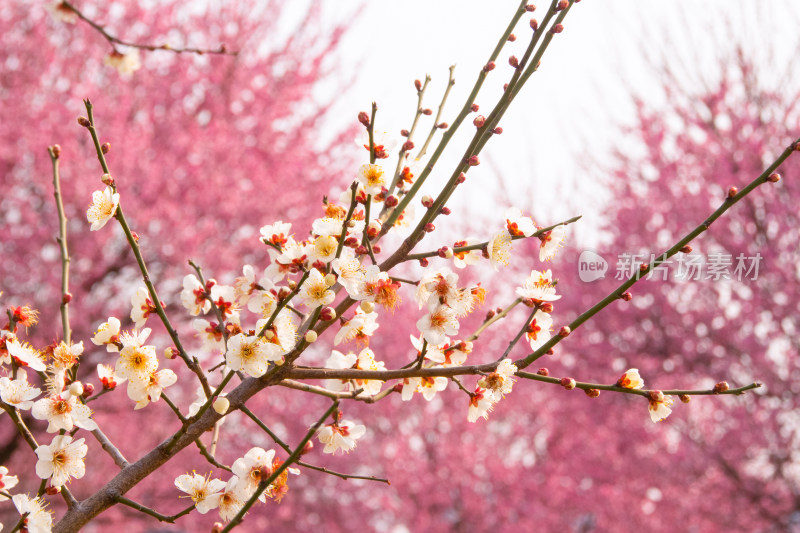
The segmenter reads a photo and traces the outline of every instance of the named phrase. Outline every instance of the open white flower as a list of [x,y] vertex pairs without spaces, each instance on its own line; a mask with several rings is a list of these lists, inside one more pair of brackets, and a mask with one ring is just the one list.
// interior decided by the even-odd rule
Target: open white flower
[[494,396],[486,390],[478,386],[475,391],[470,397],[470,401],[467,418],[469,422],[475,422],[479,418],[487,419],[495,404]]
[[634,368],[627,370],[619,379],[616,384],[617,386],[630,389],[640,389],[644,387],[644,382],[639,373],[638,369]]
[[173,371],[168,369],[152,372],[147,382],[134,381],[130,381],[127,390],[128,397],[136,402],[135,411],[148,405],[151,401],[155,402],[160,399],[163,389],[176,383],[177,377]]
[[454,335],[458,333],[459,325],[456,312],[452,309],[443,305],[426,314],[417,321],[416,325],[418,329],[423,335],[424,339],[430,344],[437,345],[444,343],[447,335]]
[[357,179],[364,187],[367,194],[375,195],[381,192],[382,188],[388,186],[384,169],[380,165],[374,164],[363,164],[358,171]]
[[53,366],[56,371],[69,369],[77,362],[84,349],[83,343],[82,341],[76,344],[67,345],[65,342],[61,341],[53,350],[52,359],[53,357]]
[[260,228],[261,240],[281,250],[286,243],[287,243],[291,229],[291,223],[285,223],[278,221],[273,224],[264,226]]
[[115,50],[108,54],[104,59],[105,64],[114,68],[121,74],[128,75],[141,68],[141,61],[139,51],[134,48],[125,53],[121,53]]
[[551,338],[552,320],[551,315],[541,310],[537,310],[527,328],[526,335],[530,343],[531,349],[535,351],[547,342]]
[[34,403],[32,400],[41,395],[41,390],[29,384],[27,380],[27,373],[23,370],[18,368],[17,379],[13,380],[7,377],[0,377],[0,398],[5,403],[22,410],[26,410],[31,409]]
[[240,481],[237,476],[233,476],[227,482],[224,489],[220,495],[218,508],[220,517],[227,522],[234,518],[242,508],[250,497],[240,488]]
[[458,297],[458,275],[453,272],[447,266],[434,271],[427,271],[419,281],[415,297],[420,308],[426,305],[431,310],[442,304],[450,305],[448,304]]
[[324,453],[334,453],[339,451],[350,452],[356,445],[356,441],[365,434],[366,430],[364,425],[357,424],[348,420],[338,422],[326,425],[318,431],[318,437],[321,443],[325,444]]
[[242,371],[253,377],[261,377],[266,373],[270,362],[280,361],[282,357],[280,347],[257,336],[248,336],[243,333],[239,333],[228,340],[228,352],[226,358],[226,363],[229,369],[236,371]]
[[478,381],[478,386],[486,390],[486,395],[492,395],[495,402],[499,401],[504,395],[511,392],[515,381],[512,376],[518,371],[517,366],[513,364],[509,358],[504,358],[498,365],[495,371],[488,374]]
[[150,345],[144,346],[140,346],[130,345],[123,348],[115,367],[115,373],[122,378],[132,381],[147,382],[151,374],[158,369],[158,363],[155,346]]
[[32,406],[32,414],[35,419],[48,421],[47,433],[53,433],[61,430],[70,431],[76,426],[91,432],[98,426],[90,417],[92,413],[89,407],[78,402],[76,397],[67,392],[38,400]]
[[92,202],[87,211],[87,218],[91,225],[90,231],[95,231],[101,229],[115,214],[119,203],[120,195],[114,192],[110,186],[101,191],[95,191],[92,195]]
[[35,469],[38,476],[43,479],[49,479],[53,487],[59,487],[68,482],[72,478],[81,479],[85,473],[84,457],[89,449],[82,438],[73,442],[71,437],[67,435],[56,435],[50,445],[41,445],[35,451],[38,457]]
[[562,296],[556,294],[556,282],[553,278],[550,270],[542,272],[536,270],[532,270],[530,275],[524,282],[522,286],[516,289],[516,294],[522,298],[530,299],[536,302],[546,302],[558,300]]
[[297,295],[299,302],[312,309],[321,306],[327,305],[333,301],[335,297],[335,293],[330,290],[325,278],[319,270],[312,268],[307,278],[303,284],[300,291]]
[[507,266],[510,259],[512,244],[512,240],[511,235],[505,230],[504,230],[494,235],[487,245],[487,251],[493,268],[497,271],[499,265]]
[[370,337],[376,330],[380,326],[377,322],[378,315],[375,311],[368,313],[364,312],[360,307],[357,307],[354,317],[343,324],[341,328],[337,333],[334,339],[334,344],[337,345],[354,339],[368,343]]
[[103,387],[105,389],[114,390],[118,384],[126,381],[126,378],[117,376],[113,368],[107,365],[101,364],[97,364],[97,373]]
[[46,510],[46,504],[40,497],[31,498],[24,494],[18,494],[13,496],[12,500],[17,510],[22,516],[26,516],[23,526],[27,529],[28,533],[50,533],[52,526],[52,516],[50,511]]
[[359,300],[363,298],[362,294],[366,278],[366,274],[365,269],[360,262],[355,256],[352,250],[345,248],[337,259],[333,260],[331,264],[334,270],[338,275],[337,281],[344,287],[350,297]]
[[511,236],[522,236],[529,237],[538,230],[532,218],[523,216],[521,212],[518,208],[512,207],[507,210],[505,214],[507,230]]
[[672,412],[671,406],[673,405],[674,401],[670,395],[665,395],[660,391],[650,391],[649,405],[648,407],[652,422],[658,422],[667,418]]
[[[246,494],[251,496],[261,482],[264,475],[270,475],[275,454],[275,450],[270,450],[266,451],[259,447],[254,447],[247,452],[244,457],[238,459],[233,463],[232,468],[233,473],[239,478],[239,489]],[[265,502],[267,493],[270,491],[265,489],[259,497],[260,502]]]
[[[7,492],[18,484],[18,480],[19,481],[17,476],[8,476],[8,469],[4,466],[0,466],[0,487],[3,491]],[[9,498],[0,494],[0,502],[5,501]]]
[[11,356],[15,358],[20,366],[29,367],[33,370],[42,372],[45,371],[46,367],[42,353],[34,348],[30,344],[24,342],[20,343],[19,339],[14,339],[6,342],[6,348]]
[[555,256],[559,249],[563,244],[566,238],[566,226],[560,225],[550,231],[540,235],[541,242],[540,246],[539,257],[539,261],[546,261],[550,260]]
[[118,352],[119,348],[116,344],[119,340],[121,323],[116,317],[109,317],[107,322],[101,324],[95,332],[91,340],[96,345],[106,345],[107,352]]
[[208,478],[195,473],[181,475],[176,478],[174,483],[177,488],[188,495],[195,504],[195,507],[199,513],[204,514],[218,506],[221,496],[221,491],[227,486],[223,480]]
[[181,302],[185,309],[193,316],[206,313],[210,310],[211,304],[209,300],[205,297],[205,288],[200,282],[194,274],[187,274],[183,280],[183,288],[180,294]]
[[462,269],[467,266],[475,264],[480,261],[482,254],[480,249],[465,251],[455,251],[455,248],[478,244],[480,241],[473,237],[467,237],[467,239],[455,242],[453,246],[453,261],[456,268]]

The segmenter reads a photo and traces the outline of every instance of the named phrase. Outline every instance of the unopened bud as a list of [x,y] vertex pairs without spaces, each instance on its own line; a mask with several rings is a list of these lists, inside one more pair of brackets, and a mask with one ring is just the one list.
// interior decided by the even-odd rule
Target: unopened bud
[[517,68],[519,67],[519,60],[513,55],[509,57],[509,63],[512,67]]
[[275,335],[274,331],[270,330],[267,330],[264,335],[264,338],[269,341],[271,341],[273,338],[274,340]]
[[435,229],[435,225],[432,223],[427,223],[424,227],[424,231],[428,233],[430,233],[434,231]]
[[54,486],[48,484],[44,492],[48,495],[55,495],[61,493],[61,486],[54,487]]
[[600,390],[596,389],[586,389],[584,390],[585,394],[591,398],[595,398],[599,396],[600,394]]
[[362,111],[358,113],[358,119],[360,123],[366,127],[369,127],[370,123],[370,119],[369,115],[365,112]]
[[93,384],[89,383],[85,383],[83,388],[83,392],[82,397],[86,398],[90,397],[94,392],[95,388]]
[[564,26],[561,24],[556,24],[551,28],[550,32],[554,34],[558,34],[562,32],[563,32]]
[[61,153],[61,149],[60,145],[56,144],[55,144],[50,147],[50,149],[54,158],[58,159],[59,158]]
[[408,137],[410,133],[409,132],[407,129],[403,129],[400,131],[400,135],[404,137]]
[[527,4],[525,7],[525,11],[529,12],[533,12],[536,8],[537,7],[533,4]]
[[131,231],[131,235],[134,241],[138,244],[139,240],[139,237],[137,232],[133,231]]
[[65,305],[70,303],[72,299],[72,294],[69,292],[67,292],[62,295],[62,304],[66,304]]
[[544,368],[540,368],[537,370],[537,374],[541,376],[549,376],[549,371],[548,369],[543,367]]
[[420,91],[422,87],[422,83],[421,80],[415,78],[414,85],[418,92],[419,91]]
[[216,412],[221,415],[225,415],[227,413],[230,406],[230,401],[226,397],[220,396],[213,401],[213,407]]
[[335,309],[331,307],[324,307],[320,313],[320,319],[324,321],[330,321],[335,319],[337,315]]
[[404,142],[402,146],[402,150],[407,152],[413,150],[414,146],[415,146],[413,142],[409,140],[409,141]]
[[292,290],[288,287],[281,287],[278,291],[278,296],[279,300],[283,300],[289,296]]
[[371,246],[374,254],[379,254],[381,251],[381,246],[377,244]]
[[692,252],[692,248],[691,246],[687,244],[680,249],[681,252],[687,254]]
[[493,61],[489,61],[483,68],[484,73],[485,72],[489,72],[494,69],[496,65],[495,64]]
[[369,252],[368,251],[367,247],[363,245],[360,245],[356,247],[354,251],[356,255],[365,255]]
[[83,385],[80,381],[76,381],[72,383],[68,387],[69,393],[73,396],[78,397],[82,395],[84,391]]
[[474,155],[469,157],[468,161],[468,165],[471,166],[477,166],[481,163],[477,155]]
[[659,390],[652,390],[648,392],[648,397],[650,401],[658,403],[663,402],[665,398],[663,392]]
[[628,290],[621,295],[621,298],[625,301],[631,301],[633,296],[632,295]]
[[571,390],[575,388],[576,387],[576,383],[574,379],[569,377],[565,377],[560,379],[560,385],[566,389],[567,390]]
[[510,42],[514,42],[516,41],[516,37],[513,33],[509,35],[508,40]]
[[645,272],[649,269],[649,265],[647,264],[641,264],[639,268],[640,272]]
[[440,214],[445,215],[445,216],[450,215],[452,211],[451,210],[449,207],[445,206],[443,206],[440,210]]
[[221,523],[219,522],[215,522],[212,527],[211,533],[221,533],[225,526]]
[[680,401],[684,403],[688,403],[691,401],[691,397],[690,396],[685,394],[680,394],[679,397]]
[[362,311],[366,313],[370,313],[374,311],[374,304],[371,302],[364,300],[362,300],[359,305]]
[[110,151],[110,147],[111,147],[109,142],[105,142],[107,143],[103,143],[101,147],[101,150],[103,154],[108,154]]
[[567,0],[560,0],[557,5],[556,7],[556,11],[560,11],[565,9],[570,6],[569,5],[569,1]]
[[113,185],[115,182],[114,178],[109,174],[106,173],[101,176],[101,182],[106,185],[109,186]]
[[546,313],[552,313],[554,308],[553,304],[550,302],[544,302],[540,307],[541,310]]
[[332,286],[336,283],[337,279],[336,275],[333,274],[333,273],[329,273],[324,276],[324,280],[325,282],[328,287]]
[[355,237],[348,237],[345,241],[344,245],[350,248],[354,248],[358,246],[359,240]]
[[470,108],[472,112],[477,112],[479,109],[479,105],[474,103],[473,103]]
[[482,128],[484,125],[486,120],[484,116],[483,115],[479,115],[473,120],[473,124],[478,128]]
[[425,195],[421,198],[421,202],[424,207],[428,208],[432,207],[433,203],[433,199],[430,195]]
[[537,19],[533,18],[530,21],[530,26],[534,31],[538,30],[539,25]]
[[729,390],[729,384],[725,381],[721,381],[714,386],[713,391],[715,393],[720,393],[725,392]]
[[568,337],[571,332],[570,328],[568,326],[564,326],[559,330],[558,335],[563,338]]
[[420,258],[419,261],[420,266],[424,268],[429,266],[429,260],[426,258]]
[[734,186],[735,187],[730,187],[727,194],[727,198],[730,199],[734,198],[738,193],[738,188]]
[[493,134],[499,135],[503,133],[503,128],[498,126],[499,127],[494,128],[492,131]]
[[432,115],[433,111],[429,108],[426,108],[421,111],[423,115],[429,116]]
[[767,180],[774,183],[780,181],[781,177],[782,176],[778,173],[771,173],[767,179]]
[[393,207],[397,205],[398,205],[399,201],[396,195],[389,195],[385,200],[385,205],[388,207]]
[[466,180],[466,176],[462,171],[457,179],[457,183],[460,184],[464,183]]
[[529,298],[522,298],[521,303],[527,307],[531,308],[535,306],[536,304],[536,300]]
[[315,342],[318,338],[318,334],[313,330],[308,330],[310,331],[307,331],[304,337],[305,341],[310,344]]
[[314,446],[313,441],[309,440],[310,441],[307,441],[302,450],[300,454],[301,456],[305,455],[309,453],[313,450]]
[[496,314],[494,310],[489,310],[486,314],[485,320],[489,320],[493,318]]
[[450,247],[446,246],[444,246],[438,250],[438,253],[439,257],[447,259],[451,259],[453,256],[453,251]]
[[297,286],[297,282],[296,281],[292,279],[288,279],[287,281],[287,285],[290,290],[295,290]]
[[554,351],[552,348],[550,349],[546,352],[544,353],[547,355],[554,355]]
[[448,128],[448,123],[444,122],[440,122],[436,127],[443,130]]
[[83,127],[88,128],[92,125],[91,124],[87,118],[82,116],[79,116],[77,120],[78,124]]

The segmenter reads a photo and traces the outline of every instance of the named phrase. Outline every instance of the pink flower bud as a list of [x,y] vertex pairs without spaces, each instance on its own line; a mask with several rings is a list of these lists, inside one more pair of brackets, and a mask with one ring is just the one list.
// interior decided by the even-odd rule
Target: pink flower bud
[[551,28],[550,32],[554,34],[558,34],[562,32],[563,32],[564,26],[561,24],[556,24]]
[[368,252],[367,247],[363,245],[360,245],[356,247],[354,251],[356,255],[366,255]]
[[527,4],[525,7],[525,11],[529,12],[533,12],[536,8],[537,7],[533,4]]
[[440,214],[445,215],[445,216],[451,214],[451,212],[452,212],[450,208],[446,206],[443,206],[440,210]]
[[470,166],[477,166],[481,163],[477,155],[474,155],[469,157],[468,164]]
[[525,306],[531,308],[535,306],[536,305],[536,301],[530,298],[523,298],[521,301]]
[[358,113],[358,119],[360,123],[366,127],[370,127],[370,119],[369,115],[365,112],[362,111]]
[[538,30],[539,25],[537,19],[533,18],[530,21],[530,26],[534,31]]
[[440,258],[451,259],[453,256],[453,251],[450,247],[446,246],[442,246],[437,252]]
[[498,126],[492,130],[492,133],[499,135],[503,133],[503,128]]
[[399,201],[396,195],[389,195],[385,200],[385,205],[388,207],[393,207],[397,205],[398,205]]
[[561,386],[565,388],[567,390],[571,390],[575,388],[576,387],[576,383],[574,379],[569,377],[565,377],[560,380],[560,382]]
[[720,393],[725,392],[729,390],[729,386],[727,382],[725,381],[721,381],[714,386],[713,391],[715,393]]
[[457,183],[460,184],[464,183],[466,181],[466,177],[465,173],[462,172],[457,179]]
[[560,11],[565,9],[570,6],[568,0],[560,0],[557,5],[556,7],[556,11]]
[[320,319],[324,321],[330,321],[335,319],[337,315],[335,309],[331,307],[326,307],[321,310],[320,315]]
[[474,103],[471,106],[471,111],[473,112],[477,112],[479,109],[479,105]]
[[60,156],[62,150],[60,146],[61,145],[55,144],[50,147],[50,149],[54,158],[58,159]]
[[422,110],[422,114],[428,116],[432,115],[433,111],[430,108],[426,108]]
[[83,127],[88,128],[92,125],[91,124],[87,118],[82,116],[79,116],[77,120],[78,124]]
[[509,42],[513,42],[516,41],[516,37],[513,33],[509,35],[508,40]]
[[621,295],[621,298],[625,301],[631,301],[633,297],[631,293],[628,290]]
[[428,267],[429,265],[429,260],[426,258],[420,258],[419,261],[420,266],[424,267]]
[[414,85],[418,92],[419,91],[422,89],[422,84],[421,80],[415,78]]
[[408,130],[404,129],[403,128],[400,132],[400,135],[404,137],[408,137],[410,133],[409,132]]
[[111,186],[115,183],[114,179],[111,175],[106,173],[101,176],[101,182],[107,186]]
[[94,392],[95,388],[93,384],[89,383],[85,383],[83,389],[83,395],[82,393],[83,398],[87,398],[91,396]]
[[727,194],[727,198],[730,199],[734,198],[738,193],[738,188],[734,186],[735,187],[730,187]]
[[409,151],[413,150],[414,146],[414,143],[411,141],[405,141],[407,142],[403,143],[402,148],[403,151]]
[[424,227],[424,231],[428,233],[430,233],[434,231],[435,229],[435,225],[432,223],[427,223]]
[[55,487],[48,484],[44,492],[48,495],[55,495],[61,493],[61,486]]
[[550,302],[544,302],[540,307],[541,310],[546,313],[552,313],[554,308],[553,304]]
[[478,128],[482,128],[484,125],[486,120],[484,116],[483,115],[479,115],[473,120],[473,124]]
[[692,249],[692,247],[691,246],[687,244],[680,249],[681,252],[686,254],[691,253]]
[[570,328],[568,326],[564,326],[559,330],[558,335],[563,338],[567,337],[571,332]]
[[648,392],[648,397],[650,401],[658,403],[663,402],[665,398],[663,392],[659,390],[652,390]]
[[485,320],[489,320],[495,316],[496,314],[494,310],[489,310],[486,314]]
[[62,295],[62,304],[68,304],[71,302],[73,295],[69,292],[67,292]]
[[104,143],[103,143],[101,147],[101,150],[103,154],[108,154],[110,151],[110,143],[108,142]]
[[[308,441],[307,441],[303,448],[303,449],[300,454],[301,456],[305,455],[309,453],[313,450],[314,446],[313,442],[310,440]],[[265,477],[266,480],[271,473]]]
[[448,128],[448,123],[444,122],[440,122],[436,127],[443,130]]
[[771,173],[767,179],[767,180],[774,183],[779,181],[781,179],[781,175],[778,173]]
[[426,195],[421,198],[421,202],[424,207],[429,208],[433,205],[433,200],[431,196],[427,195]]
[[483,68],[484,72],[488,72],[487,73],[494,69],[496,65],[495,64],[493,61],[489,61]]
[[380,245],[376,244],[372,246],[372,247],[374,254],[378,254],[381,252],[381,248]]
[[509,57],[509,63],[512,67],[517,68],[519,67],[519,60],[513,55]]
[[134,241],[138,244],[139,240],[139,237],[137,232],[133,231],[131,231],[131,234]]
[[358,244],[358,239],[355,237],[348,237],[345,241],[344,245],[350,248],[354,248],[359,245]]
[[541,376],[549,376],[549,371],[548,369],[543,367],[544,368],[540,368],[537,370],[537,374]]

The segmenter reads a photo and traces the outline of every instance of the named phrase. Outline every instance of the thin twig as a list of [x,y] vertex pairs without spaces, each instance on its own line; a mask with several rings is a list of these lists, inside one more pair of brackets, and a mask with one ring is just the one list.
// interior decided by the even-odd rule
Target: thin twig
[[54,194],[57,209],[59,224],[59,235],[57,239],[60,247],[62,266],[62,275],[61,290],[62,298],[60,309],[62,322],[63,340],[67,346],[71,346],[71,330],[69,316],[69,303],[70,299],[69,286],[69,271],[70,259],[67,244],[67,220],[63,205],[60,183],[59,167],[60,147],[57,145],[48,147],[48,152],[52,161]]
[[195,504],[174,515],[169,516],[161,514],[150,508],[122,496],[117,496],[116,501],[119,503],[136,510],[153,517],[162,522],[173,523],[179,518],[191,512],[195,508]]

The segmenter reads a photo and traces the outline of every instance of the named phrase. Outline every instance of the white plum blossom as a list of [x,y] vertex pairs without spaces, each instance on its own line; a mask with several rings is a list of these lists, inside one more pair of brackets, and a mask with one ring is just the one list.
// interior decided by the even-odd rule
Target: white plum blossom
[[410,400],[414,392],[422,393],[423,397],[428,401],[432,400],[437,392],[445,390],[448,384],[448,379],[440,376],[438,377],[417,377],[405,378],[403,382],[403,387],[401,393],[401,398],[404,402]]
[[447,335],[454,335],[458,333],[459,325],[456,312],[452,309],[446,306],[439,306],[438,308],[426,314],[417,321],[416,325],[418,329],[423,335],[424,339],[430,344],[437,345],[444,343]]
[[151,328],[144,328],[140,331],[136,330],[137,329],[122,332],[119,336],[118,342],[122,345],[123,348],[139,348],[143,346],[151,332]]
[[509,262],[512,245],[512,239],[510,234],[503,229],[492,237],[487,246],[487,251],[493,268],[497,271],[499,265],[507,266]]
[[50,533],[52,526],[52,516],[50,511],[46,510],[46,504],[41,498],[37,497],[31,498],[25,494],[17,494],[12,497],[13,503],[20,515],[25,516],[24,526],[28,533]]
[[121,74],[125,75],[129,75],[141,68],[141,61],[139,51],[134,48],[125,53],[121,53],[115,50],[106,55],[104,59],[105,64],[114,68]]
[[156,308],[151,298],[147,288],[140,286],[131,298],[131,305],[132,307],[130,317],[137,329],[143,327],[149,315],[155,312]]
[[278,221],[273,224],[264,226],[260,228],[261,239],[265,244],[267,243],[281,250],[287,242],[290,236],[289,234],[291,230],[291,223],[286,223]]
[[629,389],[640,389],[644,387],[644,382],[639,373],[638,369],[632,368],[626,371],[619,379],[616,384],[617,386]]
[[88,449],[82,438],[73,442],[71,437],[67,435],[55,435],[50,445],[41,445],[35,450],[38,460],[35,467],[36,473],[42,479],[49,479],[52,487],[59,487],[67,483],[72,478],[79,479],[83,477],[85,473],[84,459]]
[[551,337],[551,331],[553,322],[551,315],[541,310],[537,310],[527,328],[526,335],[530,343],[531,349],[535,351],[545,344]]
[[505,212],[506,224],[507,230],[511,236],[520,236],[529,237],[537,231],[537,227],[531,218],[523,216],[521,212],[518,208],[512,207]]
[[127,379],[116,375],[114,369],[110,366],[102,364],[97,364],[97,373],[103,388],[111,390],[115,389],[117,385],[126,381]]
[[42,372],[46,370],[44,358],[41,352],[25,342],[20,343],[19,339],[15,339],[6,342],[6,348],[11,356],[15,358],[20,366],[32,368],[32,370]]
[[[4,466],[0,466],[0,487],[3,491],[7,492],[18,484],[19,481],[17,476],[12,476],[8,475],[8,469]],[[8,498],[0,493],[0,502],[8,500]]]
[[0,377],[0,397],[4,403],[11,405],[22,410],[30,410],[34,404],[33,400],[41,394],[41,390],[29,384],[27,380],[27,373],[23,370],[18,368],[17,375],[17,379],[12,380],[7,376]]
[[205,287],[203,285],[194,274],[187,274],[183,280],[183,288],[180,294],[181,302],[184,307],[192,316],[196,316],[207,313],[211,307],[211,303],[206,297]]
[[226,482],[219,479],[214,479],[209,476],[204,476],[194,473],[181,475],[176,478],[174,482],[175,486],[181,491],[189,495],[199,513],[206,514],[208,511],[218,507],[222,492],[226,486]]
[[425,273],[419,281],[415,297],[420,308],[427,304],[429,310],[433,310],[439,305],[447,305],[458,297],[458,286],[457,288],[458,275],[454,273],[447,267],[444,267],[435,271],[429,271]]
[[549,261],[555,256],[559,249],[563,244],[566,238],[566,226],[560,225],[550,231],[546,232],[539,237],[541,241],[539,253],[539,261]]
[[537,302],[550,302],[560,299],[562,295],[557,295],[555,287],[557,282],[552,278],[552,274],[550,270],[542,272],[536,270],[532,270],[530,275],[524,282],[522,286],[516,289],[516,294],[522,298],[531,300]]
[[224,319],[238,322],[238,317],[239,307],[236,298],[235,290],[233,286],[221,285],[215,285],[211,288],[210,295],[212,300]]
[[155,402],[159,400],[164,388],[171,386],[177,382],[177,376],[172,370],[164,369],[163,370],[152,372],[148,380],[143,382],[139,381],[130,381],[127,388],[128,397],[136,402],[135,411],[148,405],[151,401]]
[[53,360],[53,366],[56,371],[69,369],[77,362],[84,349],[83,343],[82,341],[76,344],[67,345],[65,342],[61,341],[53,350],[52,356]]
[[481,260],[482,254],[480,249],[477,249],[465,251],[456,251],[455,248],[463,247],[472,245],[479,244],[479,240],[473,237],[468,237],[464,240],[455,242],[453,246],[453,261],[456,268],[462,269],[468,266],[476,264]]
[[280,347],[257,336],[247,336],[243,332],[229,338],[226,360],[227,367],[231,370],[244,372],[253,377],[261,377],[266,373],[270,362],[276,362],[282,359]]
[[[232,471],[239,479],[239,489],[245,493],[252,495],[262,480],[264,475],[270,475],[275,454],[274,450],[265,451],[262,447],[253,447],[242,458],[238,458],[232,465]],[[267,489],[259,497],[260,502],[266,502]]]
[[120,195],[114,192],[112,188],[109,186],[102,191],[95,191],[92,195],[92,202],[87,211],[87,219],[91,224],[90,231],[95,231],[101,229],[115,214],[119,203]]
[[340,450],[347,453],[355,448],[357,439],[361,438],[366,433],[366,426],[347,420],[323,426],[318,432],[319,441],[326,445],[322,452],[333,454]]
[[499,401],[504,395],[511,392],[515,381],[512,376],[514,376],[518,369],[509,358],[504,358],[498,365],[495,371],[486,375],[478,381],[478,386],[486,390],[486,394],[493,396],[495,403]]
[[223,354],[225,347],[223,332],[217,323],[209,321],[205,319],[193,319],[192,326],[197,333],[202,342],[202,350],[214,354]]
[[267,290],[257,290],[248,297],[247,306],[248,310],[259,315],[264,318],[270,317],[274,312],[277,306],[277,297]]
[[52,433],[62,430],[71,431],[74,426],[90,431],[97,429],[97,425],[90,417],[92,413],[89,407],[77,401],[77,397],[65,392],[61,394],[41,399],[34,402],[31,412],[34,418],[48,421],[47,433]]
[[358,182],[364,186],[366,194],[373,196],[381,192],[382,189],[388,185],[384,169],[379,164],[364,164],[359,169],[357,177]]
[[155,346],[150,345],[142,346],[129,345],[123,348],[115,367],[115,374],[130,381],[146,382],[150,379],[150,375],[158,369],[158,363]]
[[360,299],[366,279],[366,270],[360,262],[355,256],[353,251],[347,248],[342,250],[340,257],[332,261],[331,265],[338,276],[337,280],[345,289],[350,297],[354,299]]
[[310,271],[297,296],[300,303],[305,305],[310,308],[314,308],[327,305],[333,301],[335,297],[335,293],[330,289],[325,276],[317,269],[313,267]]
[[119,340],[121,322],[116,317],[109,317],[107,322],[100,325],[95,332],[91,340],[96,345],[100,346],[105,345],[108,352],[118,352],[119,348],[116,344]]
[[489,414],[493,408],[495,403],[493,395],[481,387],[477,387],[475,391],[470,397],[470,401],[467,418],[469,422],[475,422],[479,418],[488,419]]
[[671,406],[673,405],[674,401],[670,395],[665,395],[660,391],[651,391],[649,399],[649,406],[648,406],[651,419],[654,422],[658,422],[667,418],[672,412]]
[[377,322],[378,315],[375,311],[367,313],[361,307],[357,307],[354,317],[348,321],[344,323],[334,338],[335,345],[355,339],[362,340],[367,344],[369,339],[379,326]]
[[332,236],[318,236],[310,242],[309,251],[309,261],[313,263],[318,261],[325,264],[330,263],[335,257],[338,246],[338,242],[336,238]]
[[221,518],[227,522],[234,518],[242,508],[249,498],[249,495],[244,492],[240,487],[240,481],[236,475],[229,479],[220,495],[219,500],[218,511]]

